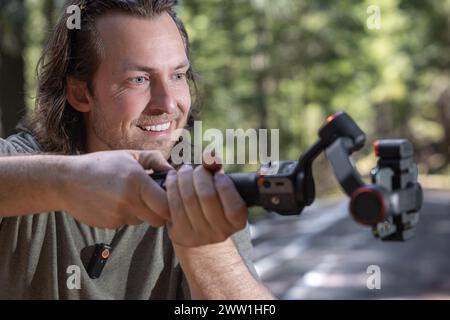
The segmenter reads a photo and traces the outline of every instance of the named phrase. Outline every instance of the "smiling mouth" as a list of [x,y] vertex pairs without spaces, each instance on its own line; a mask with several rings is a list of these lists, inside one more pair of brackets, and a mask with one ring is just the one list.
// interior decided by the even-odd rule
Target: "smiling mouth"
[[171,122],[165,122],[167,123],[157,124],[159,125],[142,126],[138,126],[141,130],[149,132],[161,132],[165,131],[169,129],[171,125]]

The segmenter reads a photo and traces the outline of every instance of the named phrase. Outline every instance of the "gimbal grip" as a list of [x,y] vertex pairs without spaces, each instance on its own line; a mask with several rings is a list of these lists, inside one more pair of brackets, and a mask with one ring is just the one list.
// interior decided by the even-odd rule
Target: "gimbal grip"
[[226,175],[228,175],[233,182],[237,190],[249,208],[250,206],[260,205],[260,200],[259,193],[257,185],[255,173],[230,173]]
[[[248,207],[258,205],[260,205],[260,201],[258,189],[256,179],[256,173],[227,173],[227,176],[231,179],[240,195],[246,203]],[[165,189],[165,181],[167,172],[159,172],[149,175],[161,188]]]

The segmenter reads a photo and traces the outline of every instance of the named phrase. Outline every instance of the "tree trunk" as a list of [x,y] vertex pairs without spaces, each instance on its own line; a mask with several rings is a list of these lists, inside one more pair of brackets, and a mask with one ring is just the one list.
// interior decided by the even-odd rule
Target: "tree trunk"
[[255,80],[256,84],[255,98],[255,103],[256,109],[259,115],[259,128],[268,128],[268,115],[267,92],[267,74],[268,62],[266,33],[267,33],[265,26],[265,16],[263,11],[260,12],[255,15],[257,41],[257,45],[255,54],[253,58],[254,60],[253,66],[256,76]]
[[[24,41],[23,32],[25,19],[23,13],[24,8],[23,1],[14,0],[19,2],[22,12],[18,13],[18,16],[11,20],[3,23],[10,23],[10,29],[6,31],[12,33],[9,35],[14,41],[14,45],[6,46],[0,38],[0,100],[2,131],[0,134],[5,138],[14,132],[14,128],[25,113],[25,100],[24,96],[25,88],[23,51],[24,53]],[[1,35],[5,37],[4,30],[2,30]]]
[[45,0],[43,8],[43,12],[45,16],[47,22],[47,26],[49,30],[54,27],[54,19],[55,5],[54,0]]
[[440,96],[437,102],[437,106],[439,111],[439,118],[438,120],[441,124],[444,130],[444,136],[442,142],[441,141],[442,152],[446,160],[445,165],[450,164],[450,87],[448,87]]
[[378,135],[378,138],[387,138],[391,135],[394,128],[393,119],[392,109],[392,105],[388,102],[379,103],[375,106],[376,114],[376,120],[375,118],[376,131]]
[[24,78],[23,74],[24,70],[24,62],[22,56],[12,56],[4,52],[0,52],[1,67],[0,68],[0,105],[2,109],[2,135],[6,137],[13,133],[15,127],[21,118],[25,113],[24,86]]

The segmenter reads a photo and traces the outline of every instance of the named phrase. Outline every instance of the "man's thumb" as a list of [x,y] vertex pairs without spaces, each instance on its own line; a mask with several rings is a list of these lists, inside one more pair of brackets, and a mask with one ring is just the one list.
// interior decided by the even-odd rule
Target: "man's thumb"
[[162,171],[167,171],[173,169],[173,168],[164,157],[160,151],[133,151],[136,159],[143,167],[146,170],[151,169],[155,172]]

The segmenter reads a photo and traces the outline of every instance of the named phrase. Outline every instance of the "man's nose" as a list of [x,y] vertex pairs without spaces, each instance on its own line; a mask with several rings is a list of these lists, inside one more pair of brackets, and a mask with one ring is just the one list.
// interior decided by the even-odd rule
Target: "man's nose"
[[151,86],[151,97],[146,109],[147,114],[156,115],[164,113],[170,114],[175,112],[177,107],[177,103],[174,95],[169,86],[163,81],[154,81]]

